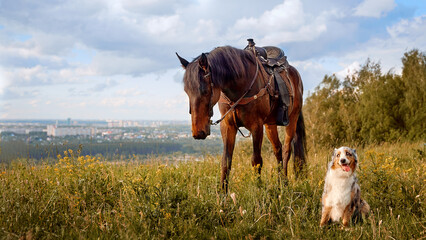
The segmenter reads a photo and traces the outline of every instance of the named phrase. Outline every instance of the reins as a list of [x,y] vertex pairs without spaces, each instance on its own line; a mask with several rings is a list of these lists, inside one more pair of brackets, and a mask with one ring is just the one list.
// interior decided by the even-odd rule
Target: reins
[[[211,122],[211,125],[216,125],[220,123],[226,116],[228,114],[235,109],[235,108],[243,99],[248,93],[251,89],[253,85],[257,78],[259,70],[259,66],[257,58],[255,58],[256,62],[256,71],[254,76],[251,82],[249,87],[246,91],[228,110],[221,118],[214,122]],[[242,135],[241,131],[240,132]]]

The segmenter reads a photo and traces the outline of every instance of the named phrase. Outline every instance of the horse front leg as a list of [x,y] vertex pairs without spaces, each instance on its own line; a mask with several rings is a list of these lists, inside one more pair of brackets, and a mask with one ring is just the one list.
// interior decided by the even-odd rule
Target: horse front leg
[[220,123],[220,127],[223,143],[223,153],[221,165],[221,180],[222,188],[225,192],[225,194],[228,190],[229,175],[230,173],[232,162],[233,153],[235,145],[235,142],[237,130],[233,125],[224,121]]
[[256,170],[258,173],[260,178],[261,169],[263,165],[263,160],[261,156],[261,150],[263,138],[263,125],[260,125],[255,127],[255,128],[251,130],[252,136],[253,146],[252,165]]

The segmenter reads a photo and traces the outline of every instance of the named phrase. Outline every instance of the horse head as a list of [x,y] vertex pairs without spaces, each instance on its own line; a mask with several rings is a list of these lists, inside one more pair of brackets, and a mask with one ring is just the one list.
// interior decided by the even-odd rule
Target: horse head
[[188,96],[189,100],[189,113],[191,114],[192,128],[192,134],[195,139],[205,139],[210,133],[211,118],[213,115],[213,106],[218,102],[220,95],[220,89],[214,86],[212,79],[211,70],[208,61],[207,54],[202,54],[191,62],[189,62],[176,53],[185,71],[183,82],[184,82],[184,90]]

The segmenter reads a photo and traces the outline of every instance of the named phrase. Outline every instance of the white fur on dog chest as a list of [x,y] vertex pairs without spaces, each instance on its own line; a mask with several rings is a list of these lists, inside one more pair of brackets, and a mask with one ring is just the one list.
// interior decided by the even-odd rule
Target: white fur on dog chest
[[348,178],[343,178],[339,176],[334,173],[336,171],[331,171],[326,180],[331,186],[331,191],[327,193],[327,196],[325,200],[325,206],[332,208],[330,215],[332,221],[338,221],[342,216],[344,209],[350,204],[351,198],[351,192],[352,186],[355,180],[355,176],[351,176]]

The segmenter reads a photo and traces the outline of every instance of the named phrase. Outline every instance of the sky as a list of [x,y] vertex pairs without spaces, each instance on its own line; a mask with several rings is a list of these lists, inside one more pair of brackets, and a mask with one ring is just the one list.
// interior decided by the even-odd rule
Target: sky
[[[0,119],[71,119],[99,120],[103,119],[132,120],[191,120],[188,111],[188,98],[183,90],[182,80],[184,72],[174,52],[189,60],[216,47],[227,45],[240,48],[246,47],[246,38],[253,38],[258,46],[274,45],[283,49],[288,57],[289,63],[298,69],[304,83],[305,97],[320,83],[325,75],[335,74],[341,79],[357,70],[368,58],[381,64],[383,72],[391,71],[397,74],[401,72],[401,58],[404,53],[415,48],[426,52],[426,0],[273,0],[269,1],[195,0],[89,0],[74,0],[70,1],[54,0],[0,0]],[[220,117],[216,106],[214,120]]]

